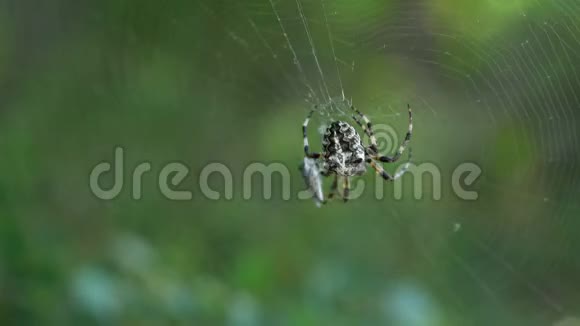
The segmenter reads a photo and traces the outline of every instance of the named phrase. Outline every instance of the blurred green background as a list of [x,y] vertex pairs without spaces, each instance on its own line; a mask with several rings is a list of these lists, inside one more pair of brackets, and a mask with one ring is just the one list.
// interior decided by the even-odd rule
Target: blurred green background
[[[0,324],[7,325],[123,324],[141,325],[580,325],[579,188],[580,6],[577,1],[342,0],[156,1],[105,0],[101,1],[0,1]],[[301,123],[315,103],[321,108],[308,129],[313,149],[321,149],[317,130],[331,119],[350,119],[329,108],[327,97],[341,97],[341,82],[346,96],[376,124],[392,125],[401,139],[407,127],[406,103],[414,108],[413,163],[433,163],[441,172],[442,199],[433,199],[432,182],[426,176],[422,199],[413,198],[413,179],[405,175],[402,201],[394,198],[393,184],[379,183],[385,198],[376,200],[373,172],[359,178],[370,185],[361,198],[317,208],[311,200],[297,200],[296,193],[305,187],[297,167],[303,159]],[[89,188],[89,173],[100,161],[112,162],[116,145],[125,148],[124,188],[117,198],[109,201],[98,199]],[[285,164],[291,174],[292,200],[283,200],[280,177],[273,177],[273,198],[264,200],[262,181],[254,177],[252,199],[243,199],[243,172],[254,162]],[[164,164],[181,161],[191,172],[177,189],[193,191],[192,201],[170,201],[160,193],[157,177]],[[481,166],[482,176],[467,189],[479,192],[477,201],[463,201],[451,191],[453,169],[467,161]],[[223,195],[218,201],[205,198],[198,181],[205,165],[220,162],[233,171],[233,200],[224,199],[224,181],[217,175],[210,176],[210,186]],[[144,175],[142,199],[132,200],[132,170],[141,162],[151,162],[152,171]],[[102,179],[104,189],[113,183],[111,174]],[[317,96],[307,97],[310,84]],[[312,54],[314,48],[324,79]],[[386,165],[392,173],[397,165]]]

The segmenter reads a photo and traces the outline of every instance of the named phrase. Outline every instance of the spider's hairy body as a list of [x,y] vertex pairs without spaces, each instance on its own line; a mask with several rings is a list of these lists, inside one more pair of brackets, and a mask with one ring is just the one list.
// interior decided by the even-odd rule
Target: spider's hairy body
[[[413,128],[411,107],[408,105],[409,122],[408,129],[404,139],[399,148],[393,156],[382,155],[378,153],[377,140],[372,129],[372,125],[369,119],[357,109],[351,105],[353,119],[368,138],[370,143],[368,147],[364,145],[359,134],[353,126],[343,121],[333,121],[325,131],[322,141],[323,153],[311,152],[307,135],[307,126],[315,110],[310,111],[302,126],[302,130],[304,145],[305,162],[303,170],[303,175],[309,189],[315,192],[317,202],[326,203],[320,192],[321,182],[317,175],[327,176],[334,175],[334,179],[328,196],[328,200],[332,199],[338,190],[338,177],[344,178],[342,199],[348,201],[350,189],[350,177],[364,174],[368,165],[374,169],[384,180],[393,181],[399,178],[408,169],[408,164],[393,177],[378,163],[393,163],[399,159],[410,141]],[[321,166],[320,172],[318,170],[319,162]]]
[[325,154],[322,169],[326,174],[335,173],[340,176],[350,176],[361,175],[366,171],[365,160],[365,149],[362,143],[360,136],[353,126],[343,121],[334,121],[325,131],[322,142],[323,149]]

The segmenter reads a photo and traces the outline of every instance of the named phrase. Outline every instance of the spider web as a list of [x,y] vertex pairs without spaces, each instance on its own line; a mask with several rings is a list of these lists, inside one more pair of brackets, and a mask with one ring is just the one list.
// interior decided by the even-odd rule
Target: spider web
[[[359,5],[352,1],[308,0],[286,1],[258,0],[246,2],[231,2],[226,5],[228,12],[241,16],[244,23],[227,26],[227,37],[233,48],[245,53],[249,69],[260,74],[263,91],[255,96],[270,98],[273,109],[291,103],[304,116],[313,108],[320,114],[319,127],[327,120],[349,115],[351,102],[377,123],[392,123],[402,136],[406,126],[405,106],[410,102],[415,114],[415,133],[412,140],[414,160],[432,162],[445,168],[466,161],[478,163],[484,173],[477,183],[481,198],[475,203],[462,203],[454,198],[444,197],[445,208],[434,208],[427,203],[418,203],[414,215],[447,215],[446,219],[413,223],[402,218],[409,213],[399,208],[390,208],[390,215],[398,219],[402,228],[412,223],[411,235],[418,238],[427,233],[435,233],[433,241],[449,247],[452,254],[443,263],[437,260],[435,250],[417,241],[417,251],[438,270],[449,263],[461,279],[472,282],[475,292],[500,305],[507,296],[530,296],[528,305],[547,313],[540,320],[553,321],[575,312],[569,301],[578,297],[578,291],[566,288],[567,281],[554,280],[554,275],[571,275],[578,270],[576,254],[580,248],[574,232],[577,223],[580,176],[578,165],[578,130],[580,99],[580,4],[575,0],[521,1],[510,4],[492,1],[466,8],[456,1],[369,1]],[[460,290],[455,292],[442,280],[442,286],[456,302],[458,311],[465,308]],[[231,75],[233,82],[239,84],[257,81],[235,80],[242,77]],[[485,275],[488,270],[500,270],[493,276]],[[450,224],[457,232],[448,232]]]

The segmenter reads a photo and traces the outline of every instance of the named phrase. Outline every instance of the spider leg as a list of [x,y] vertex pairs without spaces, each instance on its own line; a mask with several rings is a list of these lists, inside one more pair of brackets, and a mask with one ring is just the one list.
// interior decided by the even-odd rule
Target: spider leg
[[334,176],[334,180],[331,186],[331,188],[328,197],[327,196],[328,201],[332,200],[337,193],[338,183],[338,176],[336,173]]
[[353,114],[352,117],[355,122],[362,128],[366,135],[370,137],[370,133],[366,127],[365,127],[357,116]]
[[395,155],[391,157],[387,156],[378,156],[372,158],[379,160],[381,162],[387,162],[389,163],[397,161],[405,150],[409,143],[411,138],[413,127],[412,113],[410,105],[408,105],[409,123],[408,130],[405,137],[404,141],[401,144]]
[[309,150],[309,144],[306,130],[309,122],[315,110],[311,110],[304,122],[302,127],[304,146],[304,152],[307,157],[315,159],[319,158],[321,155],[320,153],[314,152],[311,153]]
[[[353,115],[352,116],[353,120],[362,128],[366,135],[370,138],[372,135],[370,131],[365,127],[357,116]],[[376,154],[378,150],[374,151],[369,147],[365,152],[370,155],[372,155]]]
[[[378,165],[373,161],[371,161],[370,164],[373,169],[375,169],[376,173],[381,176],[384,180],[390,181],[394,181],[395,179],[395,178],[388,174],[382,167]],[[401,173],[399,176],[402,175]]]
[[370,140],[371,144],[369,147],[374,153],[377,153],[378,151],[377,143],[376,138],[372,129],[372,125],[370,121],[366,116],[353,106],[351,106],[351,109],[364,121],[364,125],[355,115],[352,116],[355,121],[363,130],[366,133]]
[[349,177],[345,177],[344,182],[344,189],[343,198],[344,202],[347,202],[349,200],[350,186],[350,181]]

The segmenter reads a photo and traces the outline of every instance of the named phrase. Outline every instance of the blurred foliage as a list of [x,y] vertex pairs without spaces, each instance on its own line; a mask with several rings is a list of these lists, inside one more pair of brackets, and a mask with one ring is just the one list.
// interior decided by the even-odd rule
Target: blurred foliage
[[[576,34],[580,8],[571,0],[542,3],[535,1],[360,1],[302,0],[303,10],[331,95],[339,99],[341,82],[349,98],[378,125],[390,124],[402,138],[406,126],[405,103],[414,106],[413,163],[435,163],[442,175],[442,200],[431,199],[433,182],[425,178],[423,199],[413,199],[413,178],[404,176],[403,200],[395,200],[393,185],[376,180],[371,172],[357,179],[384,190],[384,199],[376,200],[370,191],[346,204],[338,201],[317,209],[312,201],[295,198],[303,183],[297,167],[303,157],[300,127],[311,105],[304,80],[310,81],[318,95],[323,87],[296,1],[265,1],[93,1],[0,2],[0,205],[0,323],[4,325],[53,324],[320,325],[578,325],[579,277],[578,203],[578,69],[580,46]],[[114,147],[125,147],[124,189],[114,201],[99,200],[89,189],[89,173],[101,161],[113,162]],[[283,163],[291,173],[292,200],[283,200],[279,178],[273,178],[273,199],[263,200],[262,180],[254,177],[252,199],[243,200],[243,172],[253,162]],[[217,162],[225,164],[234,175],[234,200],[209,200],[200,189],[199,174],[205,165]],[[193,201],[170,201],[160,193],[157,176],[165,164],[178,160],[191,170],[179,189],[193,191]],[[465,161],[481,165],[484,175],[471,187],[480,194],[477,201],[463,201],[451,191],[453,169]],[[132,200],[132,170],[141,162],[151,162],[152,170],[143,177],[143,199]],[[328,122],[330,110],[322,109],[309,127],[310,143],[319,150],[317,130]],[[305,73],[301,75],[275,14],[279,16]],[[209,184],[215,190],[225,187],[219,176],[211,176]],[[114,179],[108,174],[102,186],[110,186]]]
[[506,32],[506,30],[519,20],[518,16],[526,17],[526,13],[535,8],[542,8],[533,0],[518,0],[512,1],[490,0],[485,0],[473,2],[469,2],[454,0],[437,0],[429,3],[433,6],[435,12],[443,18],[442,20],[454,30],[459,31],[466,37],[477,40],[490,40],[490,46],[493,46],[493,38]]

